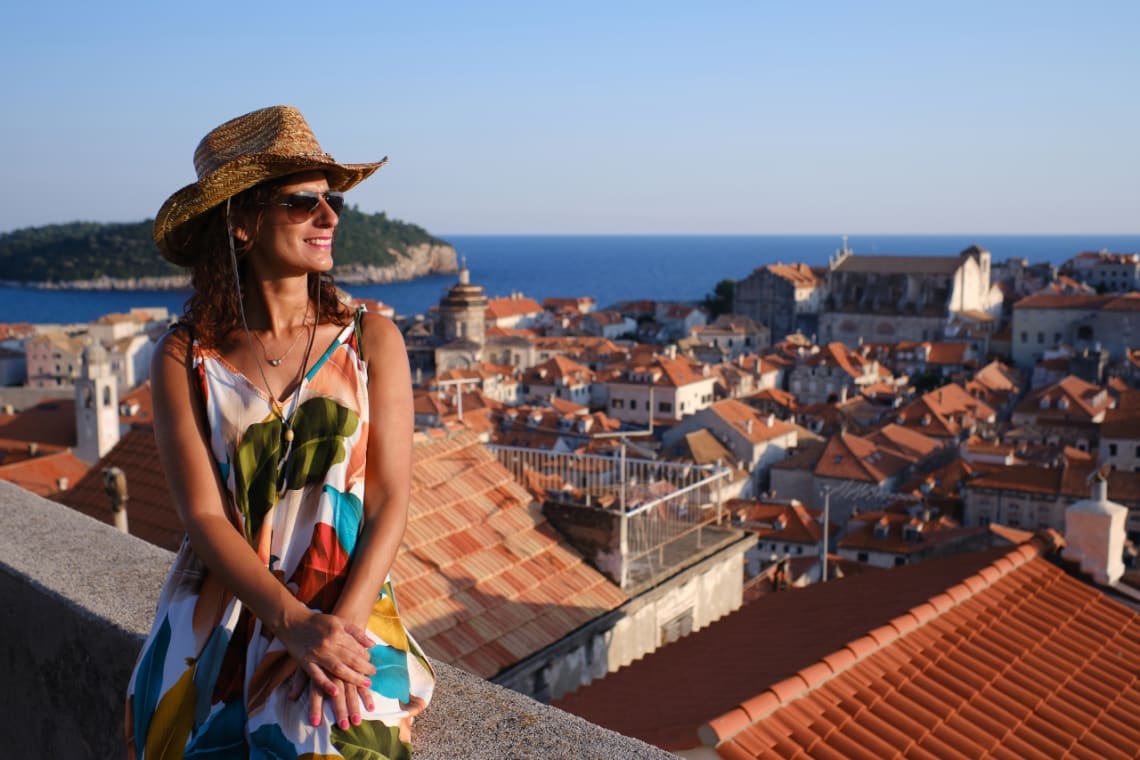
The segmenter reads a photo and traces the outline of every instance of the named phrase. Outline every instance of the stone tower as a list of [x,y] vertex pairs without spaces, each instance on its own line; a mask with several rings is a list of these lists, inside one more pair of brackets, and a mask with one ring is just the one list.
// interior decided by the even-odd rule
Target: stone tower
[[440,302],[440,336],[445,343],[460,340],[468,341],[482,346],[485,341],[485,324],[488,301],[483,287],[470,284],[470,274],[464,257],[458,271],[458,283],[451,288]]
[[76,457],[86,462],[95,463],[117,443],[120,436],[117,380],[111,369],[109,355],[103,347],[97,343],[83,350],[81,375],[75,384],[77,445],[74,451]]

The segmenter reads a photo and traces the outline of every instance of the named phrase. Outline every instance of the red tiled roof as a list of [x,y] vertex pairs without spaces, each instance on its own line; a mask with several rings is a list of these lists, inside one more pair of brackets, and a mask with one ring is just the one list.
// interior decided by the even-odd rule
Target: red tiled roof
[[[727,511],[740,519],[742,528],[754,534],[759,538],[777,539],[783,542],[816,545],[822,540],[823,532],[821,521],[822,512],[809,509],[795,499],[789,504],[767,503],[752,499],[731,499],[724,505]],[[838,526],[830,526],[833,534],[838,530]]]
[[594,380],[594,373],[587,367],[563,355],[557,355],[529,369],[523,373],[523,381],[531,385],[552,385],[563,379],[571,385],[591,384]]
[[56,497],[57,501],[104,523],[113,524],[110,499],[104,489],[102,477],[103,470],[110,467],[118,467],[126,474],[128,497],[126,506],[129,532],[134,536],[171,551],[177,550],[181,543],[184,530],[159,463],[153,431],[150,427],[141,426],[128,431],[113,448],[76,483],[74,487]]
[[[1099,387],[1075,376],[1069,375],[1054,384],[1037,389],[1027,395],[1025,399],[1016,406],[1015,413],[1033,415],[1037,417],[1059,417],[1065,420],[1092,420],[1107,411],[1111,401],[1106,391]],[[1059,404],[1064,399],[1064,408]]]
[[153,423],[153,407],[150,380],[148,379],[137,387],[120,397],[119,401],[120,413],[120,422],[124,424],[143,425],[149,425]]
[[942,365],[956,365],[964,363],[970,347],[968,343],[934,342],[927,343],[928,349],[927,364]]
[[743,402],[733,399],[727,399],[715,403],[709,408],[709,412],[717,416],[740,435],[753,443],[759,443],[791,433],[797,430],[796,426],[777,419],[772,415],[763,415]]
[[823,366],[836,365],[852,378],[862,377],[864,365],[868,362],[865,358],[856,352],[849,349],[843,344],[839,342],[832,342],[822,347],[819,352],[812,355],[803,362],[808,366]]
[[537,314],[543,311],[542,306],[529,297],[522,296],[518,297],[490,298],[485,310],[486,319],[491,320],[516,316],[521,316]]
[[[879,513],[862,513],[848,522],[848,534],[837,544],[841,548],[853,550],[858,549],[900,555],[906,555],[927,551],[932,547],[989,533],[987,526],[965,528],[944,515],[925,521],[903,513],[883,512]],[[915,539],[907,538],[906,531],[908,526],[915,530]]]
[[796,397],[790,392],[777,388],[769,388],[757,392],[744,398],[747,403],[754,403],[771,402],[790,411],[795,411],[798,407],[798,403]]
[[[1023,464],[989,467],[987,472],[965,484],[964,488],[983,488],[1070,497],[1076,499],[1087,498],[1090,491],[1089,479],[1096,468],[1095,463],[1090,460],[1073,462],[1064,467],[1045,467]],[[1113,470],[1108,476],[1108,499],[1127,504],[1140,504],[1140,473]]]
[[797,671],[827,658],[837,663],[846,644],[940,595],[1013,551],[1010,546],[986,551],[937,559],[880,572],[857,575],[802,588],[767,594],[706,627],[555,701],[553,705],[610,729],[676,752],[698,746],[697,728],[703,724],[730,713],[738,717],[737,729],[748,727],[747,713],[736,714],[741,703],[747,704],[768,687],[796,675]]
[[914,460],[883,448],[861,437],[842,432],[830,437],[814,470],[815,476],[849,480],[856,480],[880,484],[901,471]]
[[419,444],[414,451],[413,484],[408,528],[392,572],[400,592],[401,613],[429,655],[487,678],[565,636],[578,627],[625,602],[626,596],[564,543],[526,491],[469,432]]
[[0,438],[29,442],[43,443],[63,447],[72,447],[76,445],[75,399],[44,399],[34,406],[16,414],[0,425]]
[[865,437],[868,441],[886,450],[892,450],[908,458],[919,460],[932,454],[943,445],[938,441],[908,428],[892,423]]
[[783,264],[778,263],[765,267],[772,274],[786,280],[797,287],[811,287],[818,286],[820,282],[812,268],[805,263]]
[[50,498],[61,492],[61,483],[64,492],[73,484],[80,480],[88,470],[88,465],[78,459],[69,451],[65,450],[32,457],[23,458],[18,461],[0,466],[0,480],[8,481],[26,490],[44,497]]
[[1060,570],[1042,557],[1038,541],[1016,550],[973,575],[783,680],[772,683],[702,727],[702,735],[724,758],[837,757],[1025,758],[1084,757],[1111,758],[1135,757],[1140,738],[1137,706],[1140,700],[1140,615]]

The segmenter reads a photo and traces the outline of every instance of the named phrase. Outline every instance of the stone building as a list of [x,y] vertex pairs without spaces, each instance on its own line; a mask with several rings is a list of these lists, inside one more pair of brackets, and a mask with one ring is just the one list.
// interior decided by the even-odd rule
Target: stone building
[[28,339],[25,345],[27,360],[27,386],[42,389],[71,386],[80,378],[83,351],[90,343],[89,337],[85,335],[72,336],[62,331],[53,331],[40,334]]
[[962,321],[985,322],[999,317],[1003,298],[1001,289],[991,283],[989,250],[973,245],[956,256],[857,256],[844,247],[830,263],[828,292],[819,328],[821,342],[840,341],[852,347],[862,339],[875,342],[921,341],[936,340],[944,336],[948,325]]
[[1140,253],[1113,253],[1106,250],[1092,252],[1081,252],[1063,264],[1060,270],[1063,274],[1070,276],[1079,282],[1088,284],[1102,292],[1124,292],[1140,289]]
[[1029,368],[1048,351],[1059,346],[1068,346],[1078,351],[1089,349],[1107,351],[1111,360],[1124,359],[1130,348],[1140,342],[1140,293],[1096,296],[1042,293],[1022,299],[1014,305],[1012,323],[1012,360],[1021,369]]
[[826,291],[825,272],[802,263],[786,264],[779,263],[755,269],[751,274],[736,283],[733,298],[733,311],[768,327],[773,340],[778,341],[797,331],[807,335],[816,334],[818,316]]

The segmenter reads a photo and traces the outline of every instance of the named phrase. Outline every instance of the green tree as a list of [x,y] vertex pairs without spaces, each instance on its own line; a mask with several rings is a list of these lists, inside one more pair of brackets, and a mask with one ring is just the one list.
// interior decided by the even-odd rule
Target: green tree
[[709,315],[710,321],[721,315],[732,313],[733,309],[733,297],[736,281],[732,279],[723,279],[716,284],[713,293],[707,294],[701,304]]

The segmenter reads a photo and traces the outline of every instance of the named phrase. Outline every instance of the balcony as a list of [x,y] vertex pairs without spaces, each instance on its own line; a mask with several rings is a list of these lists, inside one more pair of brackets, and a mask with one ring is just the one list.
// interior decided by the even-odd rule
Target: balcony
[[688,465],[628,457],[624,445],[615,456],[570,454],[524,448],[490,445],[490,449],[513,477],[544,502],[544,513],[595,566],[631,596],[740,538],[740,532],[728,526],[722,503],[730,496],[731,474],[727,467]]

